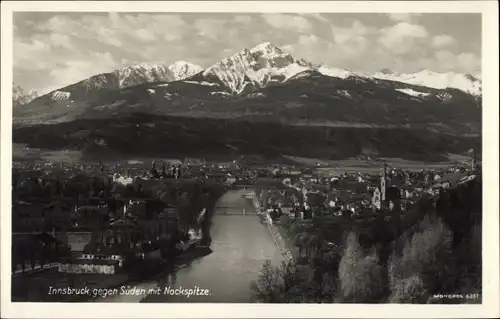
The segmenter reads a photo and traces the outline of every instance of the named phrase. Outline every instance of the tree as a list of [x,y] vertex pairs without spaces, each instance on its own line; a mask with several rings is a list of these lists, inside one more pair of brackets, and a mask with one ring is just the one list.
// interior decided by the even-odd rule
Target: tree
[[324,268],[313,268],[311,275],[308,281],[308,296],[312,302],[320,303],[327,302],[332,302],[335,295],[336,289],[336,275],[330,272],[326,272]]
[[418,275],[422,281],[427,292],[432,293],[447,291],[446,283],[451,281],[450,276],[453,272],[451,268],[452,264],[452,257],[451,253],[452,243],[452,233],[440,219],[432,217],[428,217],[419,224],[420,231],[415,232],[410,240],[406,242],[401,257],[394,254],[390,257],[388,265],[390,289],[393,293],[402,289],[399,281],[409,278],[414,275]]
[[[472,229],[470,236],[464,240],[462,242],[456,249],[455,256],[456,258],[454,263],[461,266],[457,269],[457,286],[456,290],[465,293],[481,293],[482,289],[482,224],[476,224]],[[480,303],[480,300],[476,299],[465,301],[468,303]]]
[[297,280],[297,269],[292,262],[283,262],[279,267],[274,267],[269,260],[266,260],[262,267],[257,280],[250,284],[250,288],[253,294],[252,299],[259,302],[268,303],[290,302],[302,294],[298,293]]
[[391,303],[418,303],[416,304],[428,303],[429,295],[424,286],[422,279],[417,274],[396,282],[392,285],[392,293],[389,297],[388,301]]
[[377,300],[383,292],[384,288],[383,273],[383,267],[379,265],[379,260],[375,250],[366,256],[359,242],[357,235],[351,232],[347,238],[345,250],[340,262],[339,267],[340,294],[339,298],[344,301],[351,302],[371,302]]

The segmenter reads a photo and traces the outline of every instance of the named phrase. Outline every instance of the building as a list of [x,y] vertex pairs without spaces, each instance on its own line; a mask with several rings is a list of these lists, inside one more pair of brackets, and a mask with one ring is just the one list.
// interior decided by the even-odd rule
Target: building
[[402,189],[398,185],[394,185],[395,179],[387,177],[387,166],[388,165],[384,164],[382,175],[380,182],[380,190],[379,188],[380,196],[380,205],[378,206],[378,202],[376,196],[376,191],[374,191],[374,195],[372,198],[372,204],[375,200],[376,207],[380,209],[386,209],[393,210],[396,208],[401,208]]

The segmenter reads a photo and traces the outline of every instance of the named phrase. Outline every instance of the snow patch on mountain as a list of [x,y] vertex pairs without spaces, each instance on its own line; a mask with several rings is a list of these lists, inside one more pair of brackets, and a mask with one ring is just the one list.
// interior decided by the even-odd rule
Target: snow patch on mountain
[[172,73],[173,77],[174,75],[175,80],[183,80],[203,71],[203,69],[201,66],[184,61],[177,61],[169,66],[168,68]]
[[351,76],[360,76],[357,74],[346,70],[333,68],[322,66],[316,70],[322,74],[327,76],[340,78],[345,79]]
[[219,84],[215,83],[208,82],[204,81],[199,82],[195,81],[183,81],[181,82],[187,83],[200,85],[207,86],[219,86]]
[[445,102],[450,101],[452,99],[452,95],[449,93],[439,93],[437,96],[439,99]]
[[397,89],[395,90],[406,94],[412,96],[419,97],[423,97],[428,96],[431,94],[429,93],[419,92],[409,88],[407,89]]
[[299,73],[309,70],[310,69],[306,67],[298,64],[297,63],[293,63],[282,69],[276,69],[275,71],[278,75],[279,73],[285,76],[285,80],[286,80],[294,76]]
[[266,96],[264,94],[260,92],[255,92],[257,93],[252,93],[247,96],[250,98],[262,98]]
[[482,94],[482,81],[470,75],[451,72],[443,73],[439,73],[428,70],[424,70],[419,72],[410,74],[398,73],[385,73],[381,72],[370,74],[371,77],[386,80],[401,82],[413,85],[425,86],[428,87],[438,89],[454,88],[465,92],[469,94],[477,96]]
[[227,92],[215,91],[217,92],[210,92],[210,95],[217,95],[230,96],[231,94]]
[[347,98],[352,99],[352,97],[350,93],[346,90],[337,90],[338,94],[342,96],[347,97]]
[[145,83],[149,83],[163,81],[169,82],[182,80],[202,71],[201,66],[183,61],[178,61],[168,66],[159,64],[143,63],[124,67],[113,71],[113,75],[117,78],[117,82],[120,88],[132,86]]
[[118,84],[120,88],[132,86],[144,83],[148,83],[160,81],[171,81],[176,80],[175,76],[174,76],[167,66],[147,63],[141,63],[143,64],[134,65],[125,67],[118,69],[113,72],[117,79]]
[[71,93],[62,91],[54,91],[50,93],[50,98],[55,101],[60,101],[69,100]]

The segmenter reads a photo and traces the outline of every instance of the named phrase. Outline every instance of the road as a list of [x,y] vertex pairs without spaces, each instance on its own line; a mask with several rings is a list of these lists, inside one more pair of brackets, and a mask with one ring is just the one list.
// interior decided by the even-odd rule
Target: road
[[[282,260],[280,253],[267,227],[261,223],[259,216],[255,214],[254,208],[250,201],[244,197],[248,190],[230,190],[218,202],[218,206],[235,207],[242,212],[244,208],[247,214],[226,214],[222,211],[216,213],[213,218],[213,225],[211,231],[212,240],[211,247],[213,252],[209,255],[197,260],[155,280],[136,286],[147,290],[155,287],[160,288],[161,293],[153,295],[141,296],[124,296],[116,295],[105,299],[104,301],[117,302],[239,302],[243,303],[250,302],[251,294],[249,286],[258,276],[262,264],[267,260],[271,260],[272,264],[279,265]],[[187,289],[208,289],[208,295],[176,296],[165,293],[166,286],[173,290],[180,288]]]

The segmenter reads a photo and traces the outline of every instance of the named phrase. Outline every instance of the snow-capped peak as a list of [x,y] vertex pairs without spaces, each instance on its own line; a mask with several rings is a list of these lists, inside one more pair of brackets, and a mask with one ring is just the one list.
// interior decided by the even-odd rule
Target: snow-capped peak
[[168,68],[173,74],[176,80],[182,80],[192,76],[203,71],[203,69],[201,66],[184,61],[177,61],[169,66]]
[[144,83],[163,81],[168,81],[166,82],[182,80],[202,71],[200,66],[184,61],[178,61],[169,66],[161,64],[143,63],[128,66],[118,69],[113,72],[118,78],[119,87],[126,87]]
[[132,65],[128,65],[115,70],[114,73],[117,74],[127,74],[127,73],[140,71],[141,72],[155,70],[160,70],[158,69],[164,70],[166,66],[159,64],[155,64],[144,62],[146,63],[141,63]]
[[228,88],[235,94],[241,93],[248,88],[255,88],[262,87],[270,83],[280,83],[299,73],[309,69],[305,63],[298,63],[289,53],[285,53],[273,44],[269,42],[265,42],[250,49],[244,49],[232,56],[225,58],[220,62],[207,69],[203,74],[215,76]]
[[266,58],[269,59],[280,57],[290,56],[290,54],[289,53],[285,53],[279,48],[273,44],[269,42],[265,42],[260,44],[249,50],[252,54],[257,54]]
[[251,52],[264,51],[270,50],[271,51],[280,51],[281,53],[281,49],[280,49],[270,42],[264,42],[260,44],[255,46],[254,48],[250,49]]

